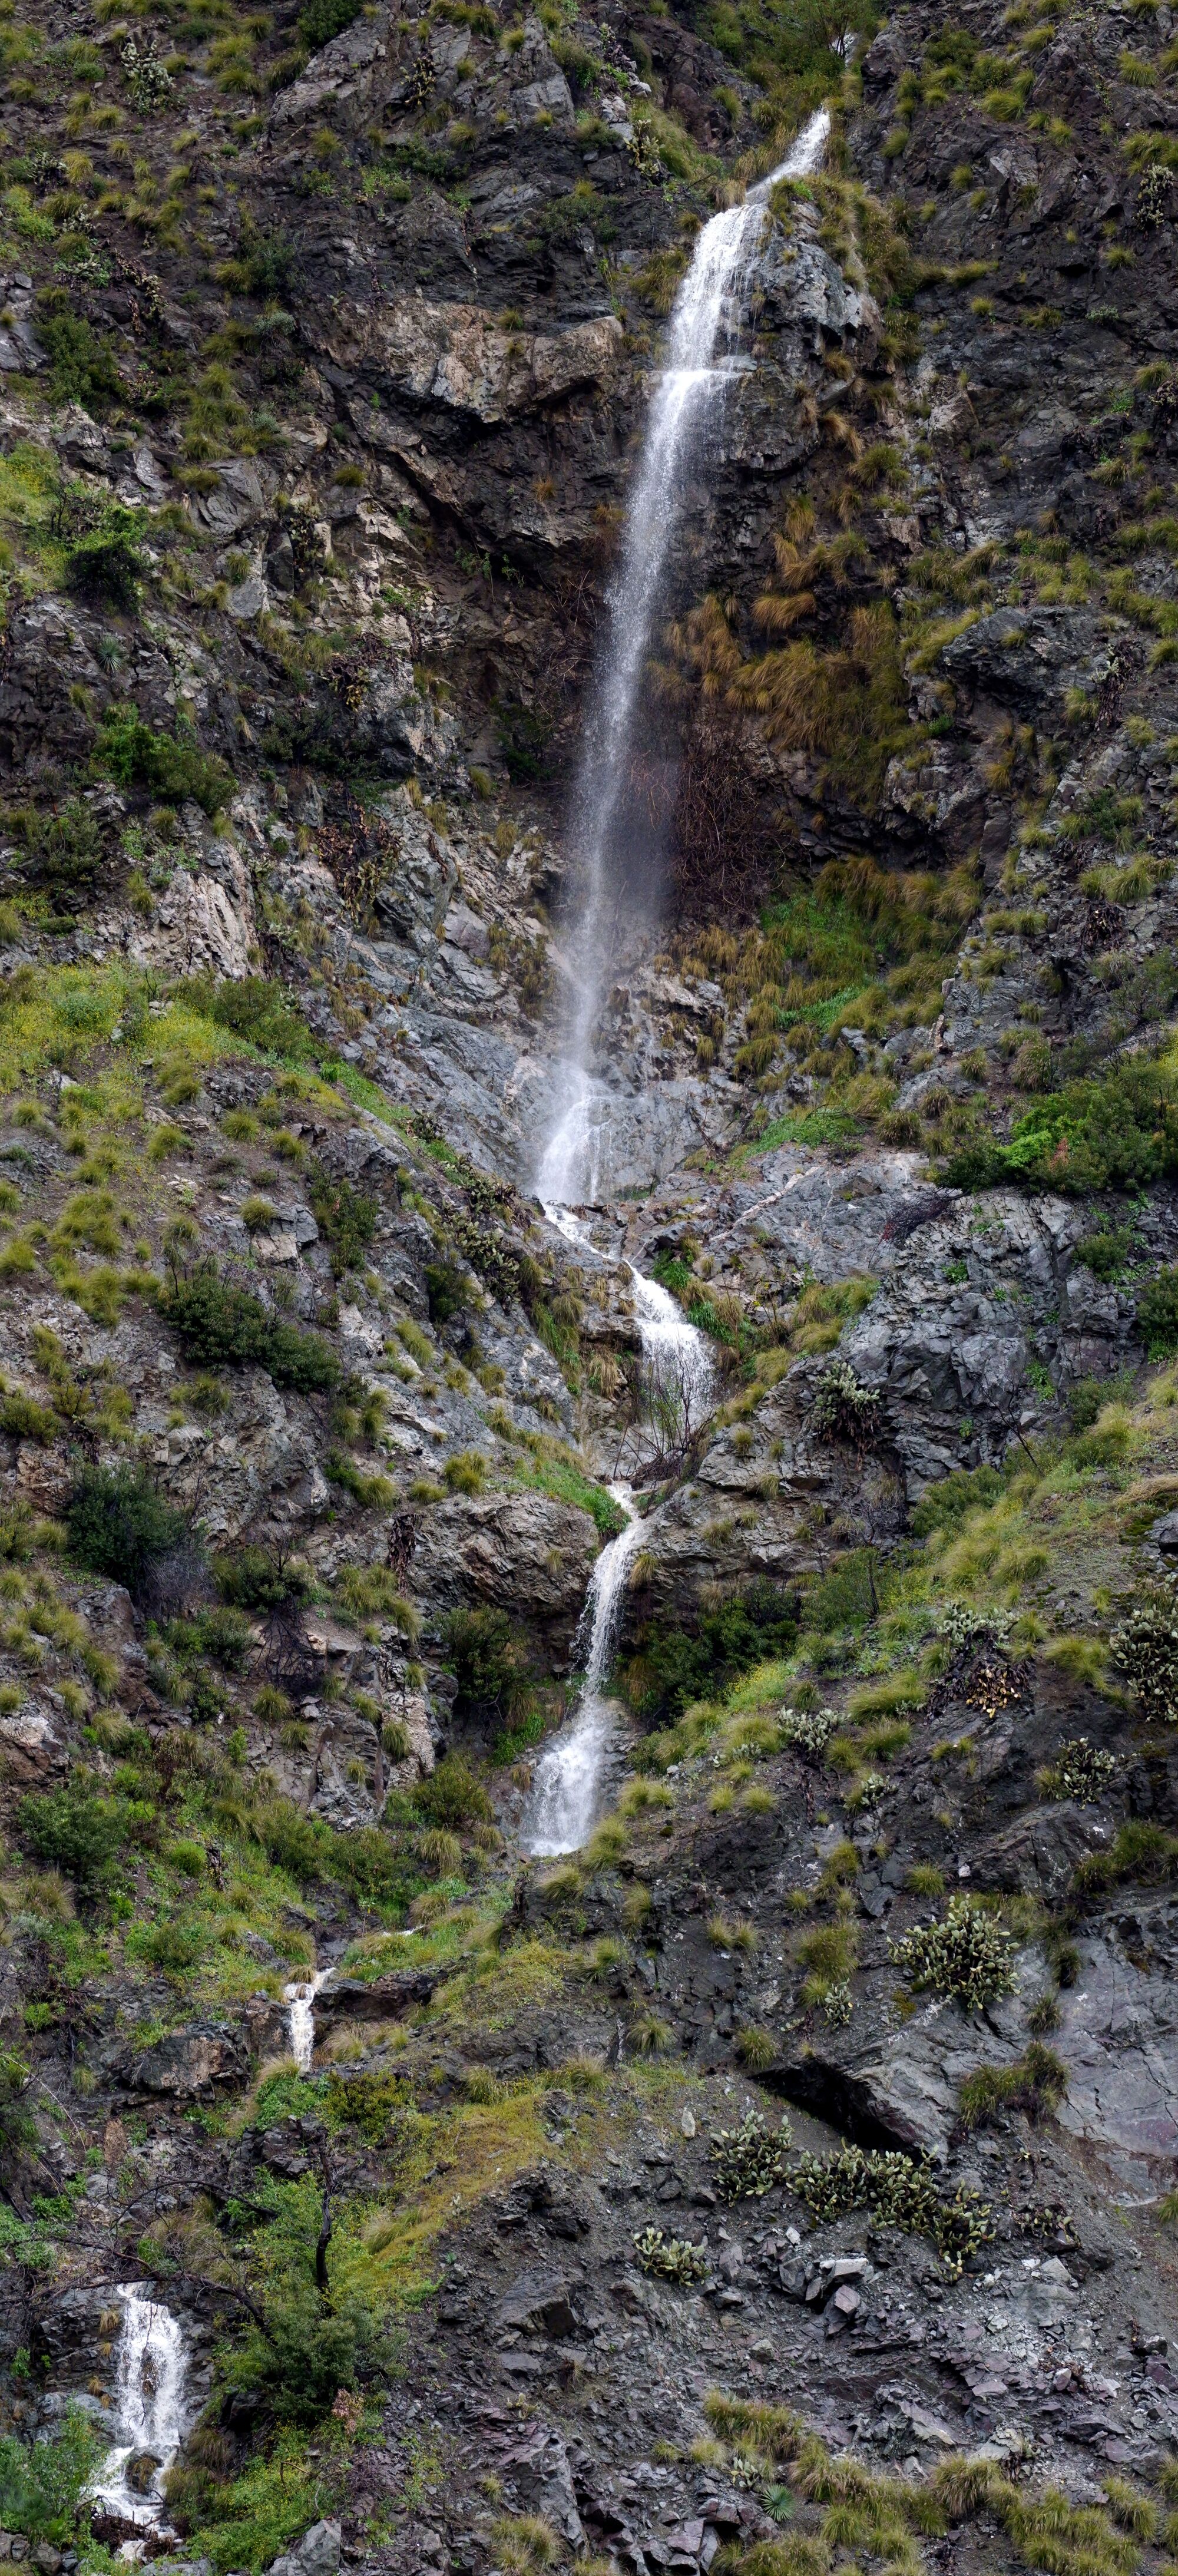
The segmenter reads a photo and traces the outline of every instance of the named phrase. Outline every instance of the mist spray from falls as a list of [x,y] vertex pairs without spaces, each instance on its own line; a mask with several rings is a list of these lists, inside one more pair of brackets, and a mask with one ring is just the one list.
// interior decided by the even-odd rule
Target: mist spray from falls
[[536,1178],[540,1199],[567,1205],[598,1197],[600,1173],[607,1167],[609,1096],[590,1076],[592,1043],[608,968],[611,932],[618,896],[617,844],[632,764],[636,722],[670,546],[682,516],[689,470],[707,424],[730,381],[741,319],[741,289],[756,253],[771,189],[782,178],[803,176],[820,163],[831,124],[825,107],[812,116],[781,165],[735,206],[715,216],[702,230],[671,315],[665,364],[657,381],[637,472],[629,493],[619,569],[609,595],[606,639],[595,682],[574,802],[571,837],[581,879],[580,911],[566,930],[575,994],[567,1017],[558,1114]]

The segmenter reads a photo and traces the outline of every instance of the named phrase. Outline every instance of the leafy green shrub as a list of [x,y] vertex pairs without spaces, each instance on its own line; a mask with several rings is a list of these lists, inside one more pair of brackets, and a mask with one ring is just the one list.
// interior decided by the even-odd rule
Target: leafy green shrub
[[1178,1349],[1178,1266],[1160,1270],[1137,1299],[1136,1323],[1148,1357],[1154,1359],[1169,1357]]
[[126,400],[126,391],[109,342],[97,336],[89,322],[72,311],[64,288],[47,289],[37,300],[37,332],[51,364],[47,390],[54,405],[77,403],[98,419],[104,418],[113,405]]
[[971,2010],[1010,1990],[1013,1983],[1009,1937],[994,1918],[963,1897],[953,1897],[945,1921],[917,1927],[889,1946],[892,1959],[914,1991],[930,1991],[962,2001]]
[[1076,1194],[1142,1185],[1178,1168],[1178,1077],[1164,1062],[1136,1060],[1124,1063],[1108,1076],[1077,1080],[1035,1102],[1014,1125],[1010,1143],[1003,1147],[990,1138],[970,1143],[947,1162],[943,1177],[955,1187],[977,1189],[1012,1184]]
[[102,832],[97,818],[82,797],[70,794],[49,810],[25,807],[14,812],[10,820],[21,841],[25,862],[37,881],[56,894],[83,894],[92,892],[103,855]]
[[85,1893],[93,1895],[107,1882],[125,1838],[124,1815],[117,1802],[74,1784],[52,1791],[30,1793],[21,1799],[17,1812],[17,1828],[22,1845],[44,1864],[62,1869]]
[[180,804],[191,799],[211,817],[224,808],[233,792],[233,775],[219,758],[202,753],[193,740],[153,732],[134,708],[121,704],[107,708],[95,743],[94,766],[98,774],[108,776],[125,789],[140,788],[168,803]]
[[640,2267],[647,2274],[667,2279],[681,2286],[689,2286],[706,2278],[712,2267],[705,2243],[665,2236],[663,2230],[648,2225],[633,2238]]
[[318,2299],[310,2282],[266,2301],[264,2331],[253,2322],[234,2354],[234,2378],[239,2387],[257,2390],[269,2403],[279,2421],[312,2424],[328,2415],[339,2392],[385,2376],[391,2361],[383,2320],[357,2297],[348,2298],[331,2308]]
[[212,1573],[222,1601],[237,1609],[264,1613],[276,1608],[289,1599],[305,1597],[308,1577],[302,1567],[276,1558],[263,1547],[247,1545],[230,1554],[220,1554],[213,1561]]
[[1172,1581],[1143,1596],[1110,1638],[1111,1659],[1123,1673],[1131,1691],[1148,1718],[1170,1724],[1178,1723],[1178,1583]]
[[332,2067],[327,2076],[328,2109],[337,2120],[355,2125],[370,2145],[386,2146],[392,2137],[410,2122],[419,2120],[411,2087],[404,2079],[386,2069],[354,2071]]
[[493,1816],[492,1802],[482,1782],[467,1762],[460,1755],[448,1754],[440,1761],[433,1772],[420,1782],[413,1795],[413,1806],[430,1825],[451,1827],[490,1821]]
[[959,2087],[959,2124],[968,2132],[984,2125],[1002,2109],[1021,2111],[1033,2124],[1054,2112],[1068,2090],[1068,2070],[1062,2058],[1038,2041],[1031,2042],[1022,2058],[1005,2067],[979,2066]]
[[984,1509],[996,1501],[1003,1490],[1005,1480],[1000,1470],[988,1465],[972,1470],[953,1469],[940,1481],[926,1490],[912,1512],[910,1526],[915,1537],[925,1538],[940,1530],[953,1527],[975,1510]]
[[666,1716],[677,1717],[694,1701],[714,1696],[757,1663],[789,1653],[798,1632],[798,1599],[766,1579],[758,1579],[738,1594],[702,1609],[695,1634],[651,1624],[640,1632],[635,1652],[625,1667],[625,1686],[632,1705],[643,1719],[661,1722]]
[[336,1181],[321,1173],[310,1183],[309,1198],[313,1214],[328,1245],[333,1275],[337,1279],[358,1268],[373,1239],[379,1214],[379,1203],[375,1197],[358,1190],[345,1180]]
[[100,2437],[78,2408],[70,2407],[56,2436],[27,2445],[12,2433],[0,2434],[0,2520],[7,2531],[26,2534],[31,2542],[46,2542],[64,2547],[74,2536],[83,2515],[84,2500],[105,2448]]
[[186,1270],[174,1267],[168,1284],[159,1298],[159,1312],[179,1333],[189,1359],[199,1367],[260,1365],[276,1383],[302,1393],[333,1391],[339,1384],[343,1372],[333,1352],[320,1336],[274,1320],[254,1293],[224,1280],[212,1259],[202,1259]]
[[1098,1278],[1105,1281],[1112,1281],[1120,1276],[1133,1249],[1133,1231],[1127,1226],[1116,1227],[1106,1223],[1077,1244],[1075,1258]]
[[897,2151],[877,2151],[849,2145],[828,2159],[802,2153],[790,2172],[789,2186],[820,2225],[858,2208],[869,2209],[877,2223],[931,2238],[952,2274],[959,2275],[967,2257],[995,2236],[992,2214],[976,2192],[961,2184],[950,2197],[939,2194],[931,2165]]
[[746,2196],[760,2196],[786,2178],[786,2157],[793,2140],[788,2120],[783,2117],[779,2129],[771,2132],[763,2115],[751,2110],[735,2130],[713,2132],[710,2147],[710,2157],[715,2186],[720,2198],[729,2203]]
[[[237,981],[195,977],[188,989],[199,1008],[218,1025],[231,1031],[263,1054],[299,1063],[310,1060],[315,1046],[303,1017],[278,983],[261,977],[251,976]],[[234,1132],[226,1119],[226,1133]]]
[[188,1532],[184,1514],[165,1500],[143,1473],[128,1466],[115,1469],[91,1468],[83,1470],[74,1483],[65,1512],[71,1554],[90,1571],[125,1585],[133,1595],[140,1596],[152,1565],[181,1546]]
[[309,0],[299,15],[298,25],[300,38],[311,53],[316,52],[353,24],[360,12],[361,0]]

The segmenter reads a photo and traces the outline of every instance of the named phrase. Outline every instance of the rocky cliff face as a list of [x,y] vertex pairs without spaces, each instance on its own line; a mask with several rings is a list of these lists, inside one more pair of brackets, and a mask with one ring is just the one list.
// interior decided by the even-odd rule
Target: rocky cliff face
[[[3,76],[0,1238],[0,2012],[0,2554],[98,2571],[125,2541],[195,2571],[607,2570],[817,2576],[842,2563],[1160,2576],[1175,2554],[1175,1625],[1178,1084],[1174,1072],[1174,70],[1168,9],[908,8],[857,33],[787,10],[474,5],[232,13],[225,0],[72,10],[27,0],[0,17]],[[749,280],[741,360],[684,502],[634,788],[665,810],[661,919],[619,936],[596,1053],[613,1095],[600,1198],[570,1240],[531,1195],[553,1103],[579,896],[568,792],[660,332],[702,221],[769,169],[824,95],[835,117],[824,170],[773,188]],[[622,1475],[642,1509],[619,1642],[620,1726],[594,1837],[566,1862],[521,1863],[534,1751],[572,1704],[579,1621]],[[656,1278],[708,1340],[707,1405],[649,1378],[635,1278]]]

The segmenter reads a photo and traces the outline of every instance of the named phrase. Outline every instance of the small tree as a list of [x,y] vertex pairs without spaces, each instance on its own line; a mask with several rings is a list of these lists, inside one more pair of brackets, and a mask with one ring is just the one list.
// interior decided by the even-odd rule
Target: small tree
[[76,1560],[90,1571],[124,1584],[133,1595],[140,1597],[153,1564],[179,1548],[188,1531],[184,1514],[159,1494],[149,1478],[129,1466],[112,1469],[85,1469],[75,1482],[65,1509],[70,1548]]

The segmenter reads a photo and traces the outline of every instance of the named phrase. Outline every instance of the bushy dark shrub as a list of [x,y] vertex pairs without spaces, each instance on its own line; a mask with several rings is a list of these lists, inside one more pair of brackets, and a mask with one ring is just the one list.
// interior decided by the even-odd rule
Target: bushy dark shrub
[[454,1610],[446,1621],[444,1632],[447,1664],[459,1683],[456,1713],[485,1721],[489,1717],[511,1725],[527,1714],[532,1700],[525,1643],[514,1629],[506,1612],[490,1607]]
[[315,1050],[306,1023],[278,983],[261,977],[251,977],[215,982],[210,978],[193,979],[192,996],[213,1020],[265,1054],[297,1062],[307,1061]]
[[355,1188],[345,1180],[336,1181],[321,1173],[311,1183],[309,1194],[312,1210],[328,1246],[333,1274],[337,1279],[358,1267],[373,1239],[379,1214],[379,1203],[376,1198]]
[[1159,1271],[1146,1287],[1137,1301],[1136,1314],[1137,1327],[1149,1359],[1170,1357],[1178,1347],[1178,1267],[1169,1267]]
[[353,24],[360,12],[361,0],[308,0],[298,19],[298,29],[301,40],[310,52],[316,52]]
[[436,1325],[444,1324],[463,1309],[469,1301],[470,1286],[467,1274],[454,1262],[441,1258],[426,1266],[426,1285],[430,1322]]
[[308,2284],[306,2291],[293,2290],[267,2301],[265,2334],[253,2327],[234,2356],[234,2376],[240,2385],[258,2390],[282,2422],[312,2424],[327,2416],[339,2392],[383,2376],[389,2361],[382,2321],[357,2300],[326,2307]]
[[70,309],[68,297],[63,288],[47,289],[37,300],[37,332],[51,364],[47,389],[54,404],[78,403],[99,420],[104,418],[113,405],[126,399],[126,392],[110,344],[97,336],[89,322]]
[[285,1798],[275,1797],[254,1813],[254,1831],[262,1849],[275,1866],[285,1869],[302,1883],[310,1883],[320,1876],[325,1853],[324,1842],[316,1825]]
[[86,1468],[76,1480],[65,1509],[71,1554],[90,1571],[125,1585],[132,1594],[139,1597],[152,1565],[179,1547],[188,1530],[184,1514],[165,1500],[144,1474],[127,1466],[116,1469]]
[[274,1320],[254,1293],[223,1278],[212,1259],[204,1259],[183,1270],[176,1266],[159,1300],[159,1313],[178,1331],[188,1358],[197,1366],[211,1368],[256,1365],[266,1370],[276,1384],[300,1393],[331,1392],[343,1376],[339,1361],[321,1336]]
[[107,508],[99,525],[77,539],[66,555],[66,579],[69,589],[88,603],[131,610],[136,607],[146,566],[139,542],[142,533],[139,514],[116,504]]
[[493,1813],[492,1802],[483,1784],[471,1767],[460,1755],[449,1754],[440,1761],[431,1775],[421,1781],[414,1793],[413,1804],[418,1813],[430,1824],[449,1827],[491,1820]]
[[36,879],[55,893],[75,894],[92,892],[103,853],[102,833],[98,820],[83,798],[70,794],[51,809],[24,808],[12,816],[13,827],[22,842],[24,860]]
[[951,1528],[974,1511],[985,1508],[997,1500],[1004,1488],[1004,1478],[998,1469],[985,1465],[973,1470],[952,1469],[941,1481],[927,1489],[913,1510],[910,1526],[915,1537],[926,1537],[938,1530]]
[[125,789],[140,788],[165,802],[179,804],[191,799],[211,817],[225,807],[233,791],[233,775],[219,758],[202,753],[194,741],[153,731],[133,707],[122,705],[107,708],[94,748],[94,769]]
[[1076,1244],[1075,1259],[1102,1281],[1112,1281],[1120,1276],[1133,1249],[1133,1235],[1131,1227],[1105,1224]]
[[60,1868],[87,1894],[93,1894],[106,1882],[124,1841],[124,1817],[116,1802],[73,1784],[52,1791],[31,1793],[22,1798],[17,1809],[17,1830],[23,1847],[45,1865]]
[[626,1666],[626,1686],[633,1705],[643,1720],[661,1722],[678,1716],[692,1701],[714,1694],[758,1662],[790,1652],[798,1632],[798,1599],[767,1580],[758,1580],[728,1599],[702,1611],[695,1633],[649,1625],[640,1635],[636,1651]]
[[222,1601],[237,1609],[266,1613],[290,1599],[304,1597],[308,1585],[304,1569],[291,1563],[281,1562],[265,1549],[257,1546],[243,1546],[233,1553],[220,1554],[213,1561],[213,1577]]

